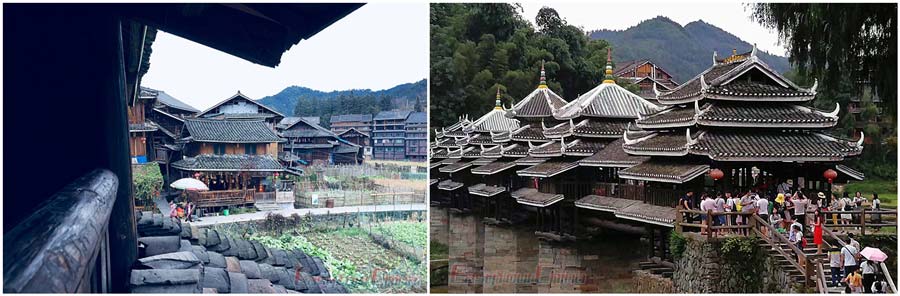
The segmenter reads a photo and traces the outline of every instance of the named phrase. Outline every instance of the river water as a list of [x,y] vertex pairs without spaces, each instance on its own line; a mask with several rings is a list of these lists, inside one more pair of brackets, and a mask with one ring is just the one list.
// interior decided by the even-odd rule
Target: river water
[[564,243],[551,243],[540,240],[534,235],[533,222],[525,223],[521,226],[495,226],[482,223],[482,218],[475,214],[461,215],[449,213],[447,209],[431,207],[431,239],[449,246],[447,286],[432,286],[432,292],[467,293],[627,293],[632,291],[632,272],[644,258],[639,236],[606,232],[591,239]]

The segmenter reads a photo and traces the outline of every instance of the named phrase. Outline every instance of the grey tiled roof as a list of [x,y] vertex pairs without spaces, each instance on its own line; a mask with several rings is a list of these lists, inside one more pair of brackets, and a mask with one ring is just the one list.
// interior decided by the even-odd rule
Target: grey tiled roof
[[201,111],[169,95],[164,91],[152,89],[147,87],[141,87],[141,95],[142,97],[146,95],[155,97],[158,102],[166,106],[182,110],[189,112],[194,113],[200,112]]
[[637,155],[658,155],[681,156],[686,155],[688,152],[686,132],[682,131],[677,132],[662,132],[654,133],[649,136],[638,139],[628,136],[629,140],[633,140],[638,142],[624,144],[623,148],[627,153]]
[[618,167],[631,167],[649,159],[649,157],[637,156],[630,155],[625,152],[622,147],[624,140],[620,138],[606,145],[603,149],[591,156],[583,159],[579,163],[580,166]]
[[536,141],[543,142],[550,141],[543,134],[542,129],[539,125],[534,127],[527,125],[513,131],[512,139],[519,141]]
[[382,111],[378,113],[377,113],[373,120],[387,120],[406,119],[409,115],[412,112],[408,111]]
[[548,88],[541,88],[539,87],[534,90],[521,101],[518,102],[509,109],[506,110],[506,116],[511,117],[527,118],[550,117],[553,115],[553,111],[560,108],[566,104],[567,102]]
[[[671,91],[658,96],[659,102],[665,104],[677,104],[697,100],[703,97],[715,99],[723,99],[747,101],[755,101],[766,100],[803,101],[811,99],[815,94],[815,92],[799,87],[771,68],[753,54],[746,54],[736,61],[717,63],[692,79]],[[751,81],[734,79],[749,71],[760,71],[764,74],[759,77],[772,77],[763,79],[755,78]],[[702,82],[707,84],[706,94],[702,93]],[[739,99],[735,97],[744,97]]]
[[709,169],[709,165],[700,163],[682,162],[678,162],[671,160],[651,159],[640,164],[618,171],[619,178],[671,183],[683,183],[689,181],[706,173]]
[[507,118],[504,111],[498,109],[494,109],[473,122],[470,128],[465,128],[462,130],[471,132],[472,131],[484,132],[497,131],[505,131],[514,130],[519,127],[519,120]]
[[408,115],[406,123],[426,123],[428,122],[427,113],[425,112],[412,112]]
[[638,127],[645,128],[683,127],[694,125],[695,108],[692,106],[673,106],[638,119],[635,122]]
[[642,201],[595,195],[588,195],[574,202],[576,207],[594,210],[610,212],[614,213],[619,210],[636,203],[642,203]]
[[545,178],[552,177],[572,169],[578,167],[578,160],[551,160],[520,170],[516,171],[517,175],[522,176],[538,177]]
[[494,196],[501,193],[505,191],[504,187],[488,185],[482,183],[467,187],[470,194],[479,196],[488,197]]
[[751,104],[715,102],[710,108],[702,110],[697,119],[699,124],[710,126],[733,126],[737,125],[744,126],[769,127],[796,128],[812,128],[831,127],[837,124],[837,114],[831,115],[826,112],[788,103],[771,103]]
[[267,171],[276,172],[283,171],[283,166],[274,158],[268,155],[247,155],[243,154],[235,155],[231,154],[221,155],[214,155],[204,154],[193,157],[187,157],[172,163],[173,168],[189,171]]
[[284,140],[268,127],[264,121],[240,120],[222,120],[200,119],[185,119],[185,126],[189,133],[192,140],[199,142],[242,143],[260,143],[283,142]]
[[696,144],[691,146],[691,152],[695,154],[708,155],[711,159],[719,161],[756,159],[777,161],[782,160],[812,159],[826,161],[839,161],[849,156],[854,156],[862,153],[862,147],[857,146],[857,143],[839,139],[818,132],[796,132],[792,131],[778,132],[762,132],[756,131],[739,133],[711,132],[701,134]]
[[154,124],[146,122],[142,122],[142,123],[133,124],[129,124],[129,132],[147,132],[154,131],[158,130],[158,129]]
[[525,195],[517,199],[517,202],[521,204],[538,207],[546,207],[554,204],[564,199],[564,196],[561,194],[556,194],[537,192],[533,192],[533,193]]
[[510,168],[515,167],[515,163],[510,161],[496,161],[491,163],[484,165],[472,168],[470,171],[474,174],[485,174],[490,175]]
[[331,123],[342,122],[371,122],[374,117],[370,114],[347,114],[343,115],[332,115],[330,121]]
[[558,119],[569,119],[581,116],[608,118],[638,118],[640,114],[646,114],[661,109],[659,106],[613,83],[603,83],[562,107],[553,116]]

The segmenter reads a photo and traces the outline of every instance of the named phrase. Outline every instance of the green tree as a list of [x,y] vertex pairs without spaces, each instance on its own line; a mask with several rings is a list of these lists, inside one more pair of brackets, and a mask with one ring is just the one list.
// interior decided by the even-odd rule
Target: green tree
[[421,97],[417,96],[416,99],[414,108],[415,112],[421,112],[424,110],[422,102]]
[[820,77],[820,83],[836,85],[841,81],[871,81],[874,88],[886,100],[888,113],[893,114],[896,109],[897,53],[897,3],[759,3],[752,6],[752,17],[761,24],[778,31],[781,39],[788,46],[791,61],[801,73],[809,72],[815,77]]
[[133,166],[132,174],[133,190],[134,196],[136,200],[146,203],[152,203],[152,200],[158,196],[163,184],[163,178],[160,172],[159,165],[152,163],[150,164]]

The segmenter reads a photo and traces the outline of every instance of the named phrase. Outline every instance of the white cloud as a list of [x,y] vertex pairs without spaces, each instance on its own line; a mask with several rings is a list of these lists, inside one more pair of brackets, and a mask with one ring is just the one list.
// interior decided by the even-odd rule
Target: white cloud
[[143,79],[142,85],[159,89],[201,110],[231,96],[239,90],[254,99],[274,94],[290,85],[297,85],[325,91],[351,89],[386,89],[398,84],[421,80],[428,77],[428,56],[429,12],[427,3],[369,3],[307,40],[303,40],[285,53],[279,66],[275,68],[260,66],[216,50],[164,32],[159,33],[153,47],[150,69]]

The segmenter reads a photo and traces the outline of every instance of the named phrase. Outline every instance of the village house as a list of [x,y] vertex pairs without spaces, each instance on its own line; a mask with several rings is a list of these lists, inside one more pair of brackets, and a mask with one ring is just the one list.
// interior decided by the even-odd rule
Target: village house
[[406,148],[404,140],[405,128],[405,122],[411,111],[381,111],[373,119],[374,122],[372,130],[373,148],[373,158],[381,160],[402,160],[406,158],[405,150]]
[[653,91],[654,86],[660,91],[668,91],[673,89],[679,85],[670,74],[653,62],[648,59],[642,59],[623,62],[616,65],[613,75],[632,84],[637,84],[640,88],[638,95],[647,98],[654,98],[655,94]]
[[360,132],[371,136],[371,131],[373,123],[373,116],[370,114],[347,114],[345,115],[332,115],[330,121],[330,130],[336,134],[340,134],[350,129],[355,129]]
[[426,112],[411,112],[407,118],[404,128],[405,131],[404,140],[406,146],[405,153],[405,157],[407,160],[418,161],[425,161],[428,152],[427,139],[427,124],[428,120]]
[[274,200],[274,186],[270,180],[285,172],[277,158],[280,146],[284,141],[261,120],[227,120],[205,119],[186,119],[180,142],[184,144],[184,159],[172,162],[171,166],[180,172],[181,177],[192,177],[205,182],[211,191],[205,192],[191,192],[188,198],[200,208],[209,208],[252,204],[257,200]]
[[334,133],[315,123],[308,121],[303,118],[299,118],[293,124],[281,127],[279,132],[287,141],[283,149],[287,156],[283,159],[291,160],[294,158],[301,160],[307,164],[358,164],[362,163],[363,153],[361,146],[343,139]]
[[238,91],[236,94],[197,114],[196,117],[200,118],[223,119],[251,119],[263,120],[271,130],[275,131],[275,126],[286,117],[275,110],[253,100]]

